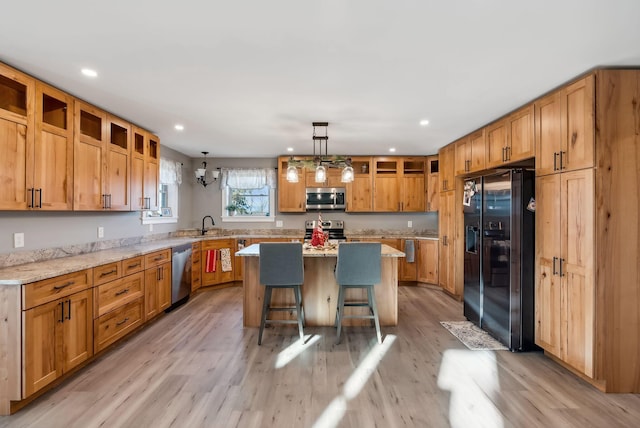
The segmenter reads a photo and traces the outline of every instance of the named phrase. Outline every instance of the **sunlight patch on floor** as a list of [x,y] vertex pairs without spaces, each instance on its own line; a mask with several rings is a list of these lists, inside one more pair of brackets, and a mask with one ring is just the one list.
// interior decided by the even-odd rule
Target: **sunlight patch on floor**
[[449,420],[452,428],[475,426],[499,428],[504,427],[504,422],[501,414],[492,401],[500,390],[500,386],[495,353],[491,351],[449,350],[444,352],[438,379],[438,385],[441,389],[450,391]]
[[321,337],[320,335],[309,335],[304,337],[304,339],[299,339],[283,350],[278,354],[275,365],[276,370],[284,367],[304,351],[315,344]]
[[370,377],[375,371],[387,352],[395,341],[396,335],[387,334],[384,339],[382,344],[376,344],[358,366],[345,383],[342,394],[336,397],[327,407],[313,425],[314,428],[332,428],[338,426],[347,409],[347,402],[358,395]]

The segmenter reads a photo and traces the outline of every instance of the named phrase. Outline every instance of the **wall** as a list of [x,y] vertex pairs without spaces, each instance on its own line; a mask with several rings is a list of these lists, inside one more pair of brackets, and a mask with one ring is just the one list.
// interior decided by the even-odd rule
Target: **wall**
[[[414,213],[380,214],[376,213],[354,214],[336,211],[323,213],[323,219],[345,220],[345,230],[381,229],[407,231],[422,231],[427,230],[438,231],[438,220],[437,213]],[[216,227],[227,229],[277,229],[274,223],[221,223],[222,212],[221,191],[218,184],[214,183],[206,187],[196,184],[193,193],[193,216],[189,228],[201,228],[202,217],[206,215],[212,215],[216,223]],[[207,158],[208,168],[261,168],[266,167],[275,168],[277,164],[277,158]],[[275,219],[283,221],[283,229],[304,229],[304,220],[317,219],[317,213],[309,213],[278,213]],[[184,171],[183,187],[188,182],[195,183],[192,172],[201,165],[202,159],[195,159],[192,163],[192,170],[188,173]],[[407,228],[407,221],[412,221],[412,228]]]

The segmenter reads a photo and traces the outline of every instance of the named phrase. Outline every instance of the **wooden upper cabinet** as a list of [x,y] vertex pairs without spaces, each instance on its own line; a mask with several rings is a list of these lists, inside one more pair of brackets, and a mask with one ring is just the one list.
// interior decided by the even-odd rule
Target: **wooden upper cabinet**
[[511,114],[507,117],[508,131],[508,144],[505,157],[507,162],[514,162],[535,157],[534,126],[534,105],[531,104]]
[[150,133],[147,133],[147,152],[145,156],[144,193],[145,203],[149,210],[158,210],[160,205],[159,196],[160,148],[160,141],[158,137]]
[[562,145],[562,97],[559,91],[546,96],[535,102],[536,129],[535,133],[536,153],[536,176],[551,174],[558,170],[559,166],[559,155]]
[[32,163],[34,146],[35,80],[7,66],[0,63],[0,210],[23,210],[29,208],[31,204],[31,193],[26,189],[33,189],[33,177],[32,168],[28,163]]
[[439,205],[439,194],[440,190],[439,183],[439,160],[437,155],[426,157],[427,178],[426,191],[426,210],[429,212],[437,212]]
[[595,135],[594,114],[595,80],[593,75],[589,75],[543,98],[535,103],[536,119],[536,175],[544,175],[564,171],[568,171],[592,167],[595,165],[594,156],[594,143]]
[[379,212],[396,212],[401,210],[400,203],[400,179],[402,172],[402,165],[401,158],[397,157],[377,157],[373,159],[374,168],[373,173],[374,192],[373,203],[373,210]]
[[36,121],[35,144],[33,154],[33,187],[31,191],[33,198],[32,207],[49,210],[71,210],[73,206],[73,109],[74,101],[72,96],[37,81],[36,88]]
[[282,156],[278,158],[278,166],[279,170],[278,179],[278,212],[306,212],[305,173],[304,168],[298,168],[298,182],[293,183],[286,180],[289,156]]
[[130,172],[131,142],[131,125],[125,121],[108,114],[107,119],[107,140],[106,161],[106,184],[105,189],[107,208],[114,210],[126,211],[130,210],[131,205],[130,200]]
[[439,173],[440,191],[443,192],[455,189],[455,144],[449,144],[439,150],[438,158],[439,160]]
[[102,210],[106,207],[105,188],[106,174],[105,149],[107,121],[106,113],[77,99],[75,105],[74,132],[74,210]]
[[354,170],[354,181],[346,184],[347,202],[346,212],[369,212],[373,211],[373,198],[372,157],[352,157],[352,166]]
[[455,176],[463,175],[471,171],[471,145],[467,136],[454,143],[455,159]]
[[485,158],[486,154],[485,134],[484,129],[481,129],[455,142],[455,176],[463,175],[484,170],[486,166]]
[[145,174],[145,155],[148,144],[148,139],[147,132],[132,125],[131,154],[130,173],[130,196],[131,210],[139,210],[148,209],[149,205],[145,204],[144,188]]
[[405,157],[401,159],[402,165],[402,174],[400,184],[400,192],[401,196],[400,205],[400,210],[404,212],[422,212],[426,211],[426,196],[425,192],[426,178],[426,165],[424,157]]
[[508,149],[508,123],[506,119],[502,119],[494,123],[485,127],[486,145],[486,168],[493,168],[503,165],[506,161],[506,157]]

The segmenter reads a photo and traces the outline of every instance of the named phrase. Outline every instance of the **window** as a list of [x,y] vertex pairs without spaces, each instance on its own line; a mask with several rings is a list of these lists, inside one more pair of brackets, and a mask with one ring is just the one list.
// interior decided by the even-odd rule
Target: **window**
[[160,182],[158,192],[159,209],[156,211],[143,211],[142,218],[142,224],[177,223],[179,202],[178,198],[179,192],[178,193],[179,185],[182,180],[181,163],[167,160],[162,158],[160,160]]
[[271,222],[275,220],[274,214],[275,204],[275,169],[222,169],[222,221],[229,222]]

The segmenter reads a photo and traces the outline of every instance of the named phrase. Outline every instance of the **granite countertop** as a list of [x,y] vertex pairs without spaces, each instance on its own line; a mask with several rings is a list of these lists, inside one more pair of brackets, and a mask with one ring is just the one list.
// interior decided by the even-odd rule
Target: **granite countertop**
[[[303,249],[303,257],[337,257],[338,250],[337,245],[333,245],[326,248],[318,249],[304,244]],[[254,244],[235,253],[236,256],[253,257],[259,257],[259,244]],[[406,254],[387,245],[383,244],[382,247],[382,257],[405,257]]]
[[187,238],[171,238],[105,250],[67,257],[58,258],[13,266],[0,269],[0,285],[19,285],[50,278],[118,261],[185,244],[191,243],[198,240]]
[[[80,250],[74,248],[75,253],[62,248],[47,250],[36,250],[35,254],[15,253],[9,254],[5,261],[14,261],[0,268],[0,285],[19,285],[37,281],[134,257],[184,244],[205,240],[224,239],[277,238],[294,238],[303,239],[305,231],[296,229],[285,229],[276,233],[271,229],[267,230],[233,230],[233,232],[215,228],[207,230],[206,234],[202,235],[199,229],[190,229],[177,232],[165,238],[133,243],[126,239],[107,249],[93,248],[91,244],[86,245]],[[410,233],[400,234],[394,231],[386,231],[358,230],[345,232],[348,238],[355,239],[373,238],[378,239],[415,239],[438,240],[437,233],[430,231],[424,231],[417,234]],[[336,257],[330,250],[312,250],[304,256],[316,257]],[[404,253],[389,247],[393,251],[382,255],[393,257],[405,257]],[[251,255],[242,253],[238,255]]]

